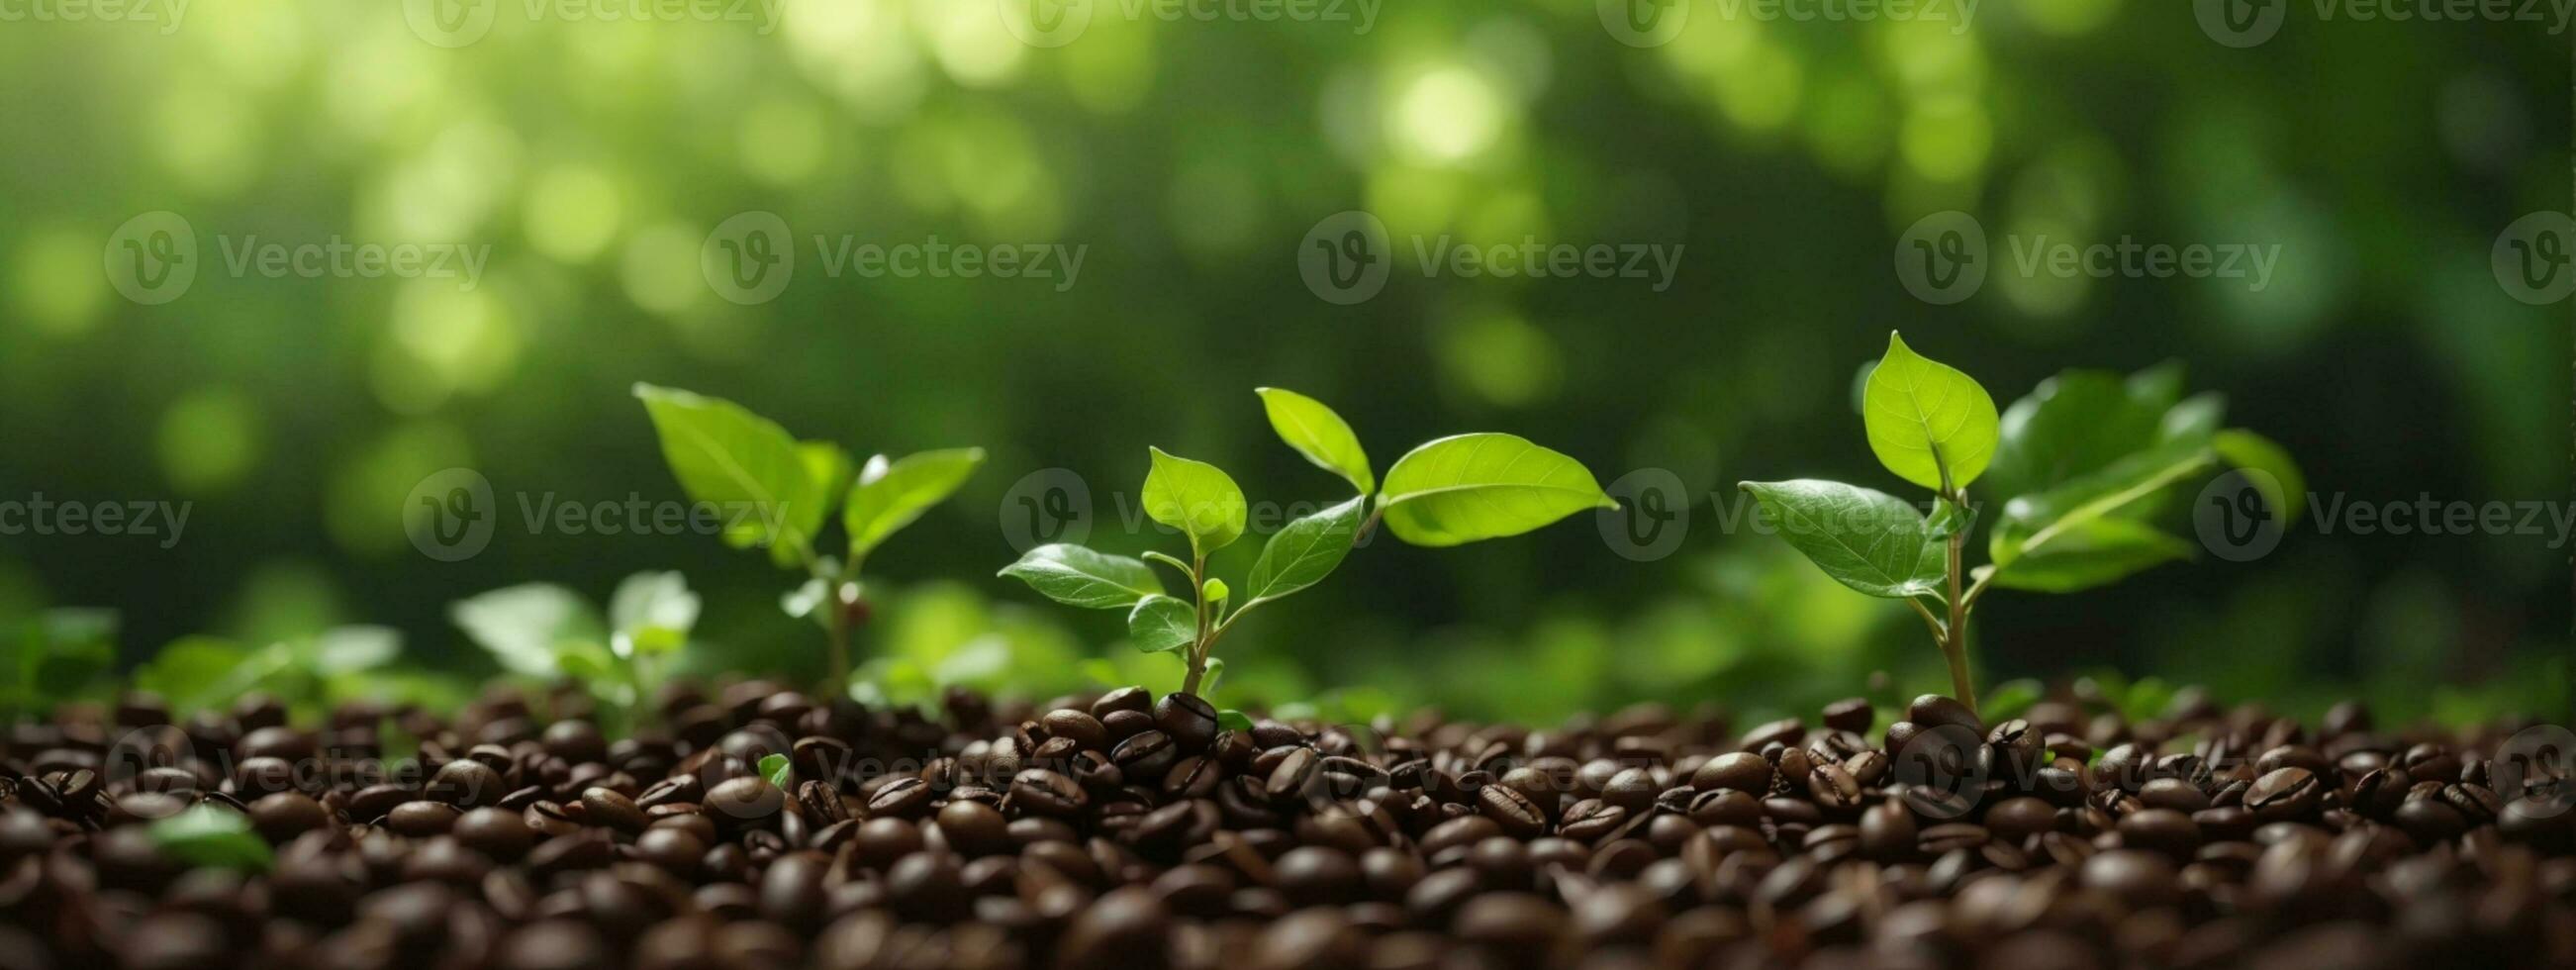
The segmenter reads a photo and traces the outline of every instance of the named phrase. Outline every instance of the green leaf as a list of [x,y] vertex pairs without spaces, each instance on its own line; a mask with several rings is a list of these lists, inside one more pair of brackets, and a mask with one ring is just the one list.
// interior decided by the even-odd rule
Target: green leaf
[[1932,514],[1926,518],[1927,537],[1937,540],[1945,540],[1952,535],[1966,533],[1973,529],[1979,516],[1979,510],[1973,506],[1962,506],[1943,497],[1934,501]]
[[1202,556],[1234,542],[1246,528],[1249,506],[1240,488],[1226,473],[1210,464],[1174,456],[1157,448],[1151,448],[1151,467],[1141,495],[1146,513],[1156,521],[1182,530],[1190,539],[1195,554]]
[[[1996,582],[2006,583],[2017,560],[2036,553],[2093,522],[2152,500],[2168,487],[2213,465],[2216,454],[2206,446],[2176,443],[2132,454],[2094,473],[2037,494],[2017,497],[2007,502],[1993,532],[1988,549],[1994,565],[2005,573]],[[2117,538],[2104,539],[2105,533],[2089,533],[2089,541],[2128,541]]]
[[390,627],[367,625],[349,625],[326,629],[311,640],[303,658],[311,673],[326,677],[370,671],[390,663],[399,654],[402,638],[400,632]]
[[1326,578],[1351,551],[1368,500],[1364,495],[1290,522],[1270,538],[1250,570],[1247,582],[1250,597],[1244,608],[1299,592]]
[[1334,410],[1314,399],[1286,389],[1257,388],[1272,427],[1282,440],[1314,464],[1347,480],[1364,496],[1374,492],[1376,481],[1368,459],[1353,430]]
[[850,494],[843,521],[850,538],[849,560],[857,563],[892,534],[919,519],[927,510],[952,495],[986,458],[981,447],[921,452],[887,463],[882,456],[872,459]]
[[2261,477],[2247,477],[2263,494],[2264,499],[2283,521],[2295,519],[2301,514],[2306,497],[2306,484],[2303,473],[2293,458],[2284,447],[2256,433],[2241,429],[2228,429],[2215,434],[2212,443],[2221,459],[2239,469],[2262,472],[2272,480],[2266,483]]
[[57,703],[78,699],[74,696],[98,681],[114,664],[119,618],[115,611],[89,608],[58,608],[47,610],[15,628],[0,630],[0,643],[14,652],[4,672],[10,679],[0,698],[31,708],[48,708]]
[[2016,560],[1994,577],[1995,586],[2039,592],[2066,593],[2107,585],[2157,565],[2193,558],[2192,544],[2133,519],[2107,516],[2070,526],[2051,541]]
[[700,598],[689,589],[682,574],[674,571],[636,573],[624,579],[610,600],[611,650],[619,657],[672,653],[685,645],[702,608]]
[[1984,479],[1996,494],[2008,497],[2034,493],[2097,471],[2124,456],[2156,445],[2160,426],[2172,406],[2158,382],[2120,376],[2103,370],[2068,370],[2046,380],[2003,412],[2000,419],[1999,445]]
[[798,445],[800,455],[819,494],[828,502],[834,497],[844,495],[858,476],[858,468],[850,452],[836,443],[825,441],[805,441]]
[[556,645],[564,640],[598,638],[604,628],[587,601],[564,587],[543,583],[528,583],[487,592],[450,604],[450,619],[510,673],[546,679],[557,675]]
[[1990,724],[1996,724],[2022,716],[2043,696],[2042,686],[2038,681],[2025,678],[2005,682],[1981,693],[1978,709],[1983,720]]
[[691,499],[714,507],[726,523],[725,540],[738,548],[764,545],[781,565],[799,563],[813,554],[812,541],[827,512],[827,498],[804,448],[778,425],[729,401],[639,383],[633,391],[644,403],[660,437],[665,459]]
[[1931,535],[1924,515],[1911,504],[1885,493],[1843,483],[1819,480],[1794,480],[1774,483],[1744,482],[1739,486],[1753,495],[1775,523],[1780,535],[1830,577],[1856,591],[1883,598],[1900,598],[1937,593],[1946,577],[1946,548]]
[[1105,554],[1071,544],[1051,544],[1030,550],[1019,561],[1001,571],[999,575],[1021,579],[1038,592],[1062,604],[1091,609],[1127,609],[1145,596],[1162,594],[1162,587],[1149,566],[1141,560]]
[[759,774],[774,786],[783,790],[789,789],[794,780],[792,766],[789,758],[781,754],[769,754],[760,759],[758,765]]
[[1139,652],[1154,653],[1178,650],[1195,644],[1197,636],[1197,612],[1192,604],[1172,597],[1158,594],[1145,597],[1136,603],[1128,621],[1131,643]]
[[236,672],[251,659],[251,653],[231,641],[202,636],[190,636],[172,642],[153,655],[151,660],[134,671],[133,682],[137,689],[157,694],[182,712],[230,699],[230,694],[220,693],[233,679]]
[[1250,717],[1241,711],[1231,708],[1218,711],[1218,724],[1221,730],[1247,731],[1252,730],[1254,723]]
[[275,859],[269,844],[256,833],[244,813],[208,804],[202,804],[150,824],[148,834],[162,853],[193,867],[220,868],[246,872],[264,872],[271,868]]
[[1200,692],[1202,696],[1212,695],[1223,676],[1226,668],[1222,658],[1211,657],[1206,662],[1200,686]]
[[1525,533],[1587,509],[1618,507],[1583,465],[1569,457],[1507,433],[1476,433],[1444,438],[1422,445],[1396,461],[1386,477],[1377,504],[1390,531],[1405,542],[1423,546],[1450,546]]
[[818,616],[816,611],[827,601],[830,585],[825,579],[816,577],[808,579],[794,588],[781,595],[780,605],[783,612],[793,618],[805,618]]
[[1965,488],[1982,474],[1993,457],[1997,445],[1999,420],[1995,405],[1985,389],[1962,372],[1914,353],[1892,332],[1886,355],[1871,373],[1865,392],[1865,426],[1870,446],[1883,465],[1903,479],[1926,488]]

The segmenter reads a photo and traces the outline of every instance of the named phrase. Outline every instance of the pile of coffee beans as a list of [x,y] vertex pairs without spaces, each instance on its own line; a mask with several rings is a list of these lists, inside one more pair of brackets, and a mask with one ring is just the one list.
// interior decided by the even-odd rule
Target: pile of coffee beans
[[[1131,688],[1028,706],[953,693],[938,715],[814,700],[776,684],[747,682],[710,692],[676,688],[628,737],[606,737],[579,696],[491,694],[454,716],[350,704],[309,729],[263,698],[175,719],[151,696],[11,727],[0,749],[0,967],[582,968],[1308,968],[2576,966],[2576,786],[2562,780],[2575,741],[2558,727],[2505,724],[2467,732],[2390,730],[2350,703],[2311,726],[2185,691],[2165,715],[2135,723],[2072,691],[1990,724],[1947,697],[1920,697],[1891,724],[1860,699],[1741,731],[1715,716],[1643,707],[1546,730],[1420,716],[1356,726],[1263,720],[1229,730],[1204,700]],[[274,850],[270,866],[189,868],[154,840],[152,822],[201,804],[239,813]],[[759,769],[772,754],[787,759],[781,785]]]

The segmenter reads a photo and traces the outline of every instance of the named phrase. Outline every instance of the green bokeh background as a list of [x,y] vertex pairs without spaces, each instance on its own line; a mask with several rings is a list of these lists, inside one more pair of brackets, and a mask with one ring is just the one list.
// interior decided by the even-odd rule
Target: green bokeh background
[[[1699,0],[1671,43],[1623,44],[1590,0],[1404,0],[1358,23],[1166,19],[1106,0],[1069,45],[1026,45],[987,0],[786,0],[780,20],[601,21],[497,0],[490,32],[456,49],[427,42],[398,5],[196,0],[165,21],[0,23],[7,148],[0,150],[0,494],[192,502],[185,538],[0,535],[0,613],[78,604],[117,610],[125,663],[194,632],[257,643],[357,621],[400,628],[407,662],[470,677],[489,666],[445,618],[453,599],[540,578],[602,596],[628,572],[679,568],[708,596],[697,670],[819,672],[819,636],[775,607],[788,578],[705,537],[527,533],[515,501],[678,500],[630,384],[640,379],[719,395],[864,453],[981,443],[993,458],[963,494],[875,556],[883,619],[871,647],[955,681],[1050,693],[1112,668],[1177,682],[1177,664],[1122,654],[1113,617],[1062,613],[1004,579],[1006,492],[1030,471],[1076,469],[1095,495],[1095,543],[1131,553],[1163,537],[1119,530],[1152,444],[1228,467],[1259,502],[1332,499],[1335,484],[1270,437],[1251,387],[1290,386],[1333,403],[1384,465],[1413,443],[1460,430],[1510,430],[1570,452],[1610,481],[1640,467],[1672,471],[1698,498],[1680,551],[1646,563],[1618,556],[1588,516],[1516,540],[1448,551],[1375,544],[1322,587],[1249,623],[1226,642],[1228,703],[1350,695],[1539,720],[1646,700],[1788,710],[1841,695],[1937,689],[1939,660],[1902,608],[1842,592],[1773,539],[1720,529],[1739,478],[1838,477],[1895,489],[1866,451],[1848,388],[1892,328],[2010,400],[2065,365],[2135,369],[2171,359],[2301,459],[2314,490],[2359,501],[2568,499],[2569,313],[2515,301],[2490,268],[2496,235],[2524,213],[2569,207],[2569,39],[2535,23],[2324,22],[2298,3],[2277,38],[2247,50],[2215,44],[2177,0],[1987,0],[1969,22],[1790,22]],[[2570,551],[2550,535],[2362,536],[2305,525],[2264,560],[2166,567],[2110,590],[2060,598],[1999,592],[1981,611],[1984,679],[2120,670],[2306,710],[2357,691],[2399,716],[2567,712]],[[1374,300],[1337,307],[1305,288],[1296,257],[1309,228],[1347,209],[1371,210],[1401,239],[1682,246],[1677,280],[1464,278],[1399,269]],[[1082,246],[1079,280],[827,277],[802,241],[796,278],[774,302],[736,306],[699,272],[708,231],[743,211],[776,212],[803,238]],[[2259,293],[2238,280],[2019,276],[2006,238],[2279,245],[2278,275]],[[224,244],[345,241],[489,246],[482,279],[270,278],[226,270]],[[505,524],[481,554],[454,564],[421,556],[403,534],[401,504],[427,473],[473,467],[501,492]],[[1913,299],[1891,268],[1899,236],[1929,212],[1970,211],[1992,236],[1996,273],[1962,304]],[[101,270],[118,226],[159,209],[188,219],[203,262],[190,290],[162,306],[125,300]]]

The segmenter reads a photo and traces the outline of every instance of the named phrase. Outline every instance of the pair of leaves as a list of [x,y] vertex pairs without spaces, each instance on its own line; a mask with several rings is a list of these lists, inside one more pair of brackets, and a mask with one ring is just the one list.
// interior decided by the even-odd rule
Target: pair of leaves
[[545,680],[568,678],[582,683],[594,695],[618,704],[632,704],[649,685],[639,682],[634,659],[679,652],[687,643],[702,606],[678,572],[645,572],[626,577],[612,595],[605,619],[588,599],[565,587],[548,583],[530,583],[489,591],[451,604],[449,617],[506,671],[519,676]]
[[814,541],[833,508],[840,507],[853,567],[884,541],[953,493],[986,457],[979,447],[930,451],[891,460],[881,455],[855,468],[847,452],[826,442],[799,442],[778,425],[732,402],[640,383],[635,388],[655,426],[667,462],[691,499],[717,508],[727,519],[726,541],[739,548],[765,546],[780,566],[796,566],[818,559]]

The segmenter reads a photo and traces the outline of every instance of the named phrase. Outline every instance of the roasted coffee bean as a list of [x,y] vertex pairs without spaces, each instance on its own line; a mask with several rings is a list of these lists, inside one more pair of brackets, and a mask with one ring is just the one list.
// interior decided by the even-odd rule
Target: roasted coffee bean
[[1273,802],[1286,802],[1303,796],[1316,771],[1320,757],[1310,748],[1299,747],[1288,750],[1268,774],[1264,786],[1264,795]]
[[1154,706],[1156,728],[1169,737],[1181,753],[1195,753],[1205,751],[1218,733],[1217,712],[1213,705],[1195,694],[1175,693],[1164,695]]
[[450,833],[462,846],[497,862],[514,863],[526,854],[535,842],[535,833],[526,823],[523,813],[497,808],[480,808],[460,814],[450,826]]
[[414,837],[425,837],[446,833],[462,813],[454,805],[433,801],[412,801],[396,806],[386,817],[386,826],[398,834]]
[[461,808],[471,808],[495,805],[507,793],[501,774],[485,763],[470,758],[453,761],[440,768],[429,787],[430,794],[439,800]]
[[[774,824],[785,802],[785,795],[774,785],[759,776],[745,776],[728,780],[709,788],[703,804],[704,811],[721,825],[755,828]],[[589,797],[585,792],[585,807]]]
[[1809,774],[1808,789],[1813,800],[1821,808],[1832,813],[1841,813],[1856,810],[1861,804],[1862,790],[1859,782],[1840,764],[1826,764],[1814,768]]
[[703,784],[694,774],[681,774],[660,780],[645,788],[634,800],[638,807],[647,810],[674,805],[694,805],[703,798]]
[[2295,767],[2285,767],[2269,772],[2256,779],[2243,795],[2243,806],[2254,813],[2258,821],[2277,821],[2301,818],[2313,812],[2318,806],[2322,797],[2321,786],[2311,770]]
[[1547,825],[1547,815],[1525,795],[1509,787],[1497,784],[1484,786],[1478,790],[1477,797],[1481,813],[1496,823],[1504,833],[1520,839],[1528,839],[1543,833]]
[[866,806],[866,815],[870,818],[917,819],[928,813],[935,795],[930,785],[919,777],[898,777],[881,785],[869,796]]
[[300,793],[286,792],[265,796],[251,803],[248,813],[253,825],[265,839],[273,843],[282,843],[306,832],[323,828],[331,822],[329,812],[317,801]]
[[1826,727],[1838,731],[1867,732],[1874,722],[1876,712],[1865,698],[1853,697],[1828,704],[1823,710],[1823,722]]
[[1107,731],[1098,718],[1092,714],[1072,709],[1060,709],[1048,712],[1039,722],[1051,737],[1068,740],[1083,750],[1105,751],[1107,746]]
[[2503,806],[2502,801],[2494,791],[2483,785],[2471,783],[2456,783],[2443,787],[2441,794],[2442,801],[2461,813],[2470,826],[2489,824],[2495,821]]
[[1011,845],[1006,820],[1002,813],[987,805],[970,801],[952,801],[938,812],[935,824],[951,849],[970,857],[1010,851]]
[[1701,791],[1728,790],[1746,793],[1757,798],[1769,792],[1774,769],[1771,763],[1757,755],[1743,752],[1733,752],[1715,756],[1699,768],[1692,778],[1692,786]]
[[582,792],[579,802],[589,823],[606,827],[631,836],[642,832],[650,820],[631,798],[614,790],[601,787],[592,787]]
[[1942,695],[1925,694],[1917,697],[1909,705],[1906,720],[1925,729],[1952,726],[1960,727],[1972,732],[1982,733],[1982,726],[1974,713],[1958,700]]
[[2162,808],[2150,808],[2128,815],[2118,821],[2117,828],[2122,846],[2158,852],[2178,862],[2188,861],[2199,847],[2202,837],[2197,823],[2180,811]]
[[1872,806],[1863,812],[1857,828],[1861,849],[1872,857],[1884,861],[1895,861],[1912,854],[1918,835],[1918,829],[1912,812],[1899,801],[1885,801]]
[[1179,755],[1169,736],[1159,730],[1147,729],[1118,742],[1112,751],[1112,760],[1129,782],[1157,781]]
[[1071,778],[1042,768],[1031,768],[1019,772],[1012,780],[1010,788],[1010,803],[1023,811],[1049,816],[1064,817],[1075,815],[1084,808],[1088,800],[1083,788]]

